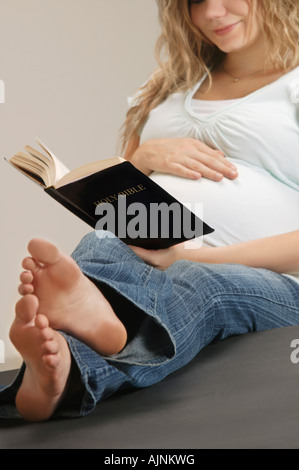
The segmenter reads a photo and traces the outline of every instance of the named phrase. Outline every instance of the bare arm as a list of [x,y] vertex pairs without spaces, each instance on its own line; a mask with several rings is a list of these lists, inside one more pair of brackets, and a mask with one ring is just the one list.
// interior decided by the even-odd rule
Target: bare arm
[[222,247],[203,247],[196,249],[185,249],[184,244],[177,245],[165,250],[146,250],[133,248],[138,255],[147,262],[160,269],[165,269],[171,264],[179,259],[183,259],[205,263],[219,264],[226,263],[240,264],[250,266],[256,268],[263,268],[271,270],[278,273],[285,273],[292,274],[299,273],[299,230],[289,233],[250,241]]
[[201,261],[203,257],[207,262],[216,263],[234,263],[241,264],[257,268],[265,268],[280,273],[299,273],[299,230],[293,232],[236,244],[217,248],[212,248],[204,254],[200,252],[200,248],[194,255],[194,260]]

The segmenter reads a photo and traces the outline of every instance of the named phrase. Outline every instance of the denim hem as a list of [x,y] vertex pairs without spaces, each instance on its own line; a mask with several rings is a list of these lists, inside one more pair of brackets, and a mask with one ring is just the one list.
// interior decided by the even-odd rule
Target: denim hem
[[89,367],[85,363],[82,359],[80,354],[76,346],[76,342],[73,337],[61,331],[60,332],[67,342],[69,347],[72,359],[75,363],[76,368],[77,367],[80,374],[80,379],[81,383],[85,390],[84,394],[81,401],[80,405],[76,407],[77,409],[70,410],[68,407],[66,410],[63,404],[58,408],[54,415],[56,417],[63,417],[74,418],[83,416],[93,411],[95,407],[97,402],[91,389],[89,385],[88,376]]
[[171,325],[169,321],[169,312],[167,311],[165,297],[169,296],[172,289],[172,284],[166,273],[155,269],[144,262],[125,244],[114,235],[108,238],[103,234],[102,238],[93,232],[85,236],[72,255],[84,275],[90,279],[101,291],[101,284],[112,291],[103,293],[117,315],[121,304],[124,311],[122,317],[125,321],[131,314],[135,319],[140,314],[141,321],[127,345],[121,352],[106,359],[110,362],[122,363],[130,365],[151,366],[164,364],[174,358],[176,353],[176,346],[174,336],[171,332]]
[[[100,282],[112,288],[116,295],[119,295],[125,298],[131,303],[133,308],[138,308],[144,315],[144,321],[133,339],[125,347],[121,352],[110,356],[101,356],[111,363],[124,363],[129,365],[152,366],[156,366],[161,365],[173,359],[176,354],[176,342],[174,336],[172,335],[168,326],[162,319],[165,315],[159,310],[163,309],[163,301],[159,297],[159,293],[148,286],[146,288],[146,301],[141,302],[134,298],[134,293],[127,294],[122,287],[121,283],[115,283],[106,279],[101,279],[100,276],[95,277],[91,275],[81,267],[83,273],[92,281],[96,283]],[[149,282],[150,275],[156,274],[151,267],[147,266],[143,273],[145,282]],[[152,334],[150,336],[155,339],[149,344],[147,339],[151,329]],[[163,285],[160,284],[158,289],[163,291]]]
[[15,405],[15,401],[16,395],[23,378],[26,366],[25,367],[25,363],[23,363],[12,383],[5,387],[0,390],[0,419],[23,419],[21,415],[19,414]]

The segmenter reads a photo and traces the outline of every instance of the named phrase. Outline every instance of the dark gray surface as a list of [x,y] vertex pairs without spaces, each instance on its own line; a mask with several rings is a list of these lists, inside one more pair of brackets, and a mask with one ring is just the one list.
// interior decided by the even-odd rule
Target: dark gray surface
[[[0,449],[74,449],[241,449],[299,449],[299,364],[293,364],[290,359],[292,339],[299,338],[299,326],[234,337],[206,348],[190,365],[153,387],[113,397],[98,405],[95,411],[87,417],[73,420],[61,420],[34,424],[12,421],[0,420]],[[0,384],[10,382],[11,373],[5,372],[0,374]]]

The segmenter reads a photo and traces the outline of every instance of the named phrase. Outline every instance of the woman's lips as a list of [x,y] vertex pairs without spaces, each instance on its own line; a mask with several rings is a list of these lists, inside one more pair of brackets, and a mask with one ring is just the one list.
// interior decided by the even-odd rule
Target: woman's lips
[[228,26],[222,27],[224,28],[215,29],[214,32],[215,34],[220,35],[224,35],[232,31],[240,22],[240,21],[237,22],[232,24]]

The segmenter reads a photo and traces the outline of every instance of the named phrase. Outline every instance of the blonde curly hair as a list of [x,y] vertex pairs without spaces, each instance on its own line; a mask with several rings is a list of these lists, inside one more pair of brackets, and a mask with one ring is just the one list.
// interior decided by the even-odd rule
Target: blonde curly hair
[[[131,136],[135,135],[144,124],[150,111],[157,106],[172,93],[189,89],[195,85],[206,72],[211,83],[210,68],[220,63],[225,55],[215,45],[207,40],[193,23],[190,14],[190,0],[156,0],[158,6],[161,34],[156,43],[155,55],[159,67],[152,75],[145,85],[137,91],[138,98],[128,111],[125,122],[121,129],[121,147],[124,152]],[[295,67],[299,62],[299,0],[249,0],[252,15],[255,11],[261,23],[268,47],[267,62],[266,67],[287,71]]]

